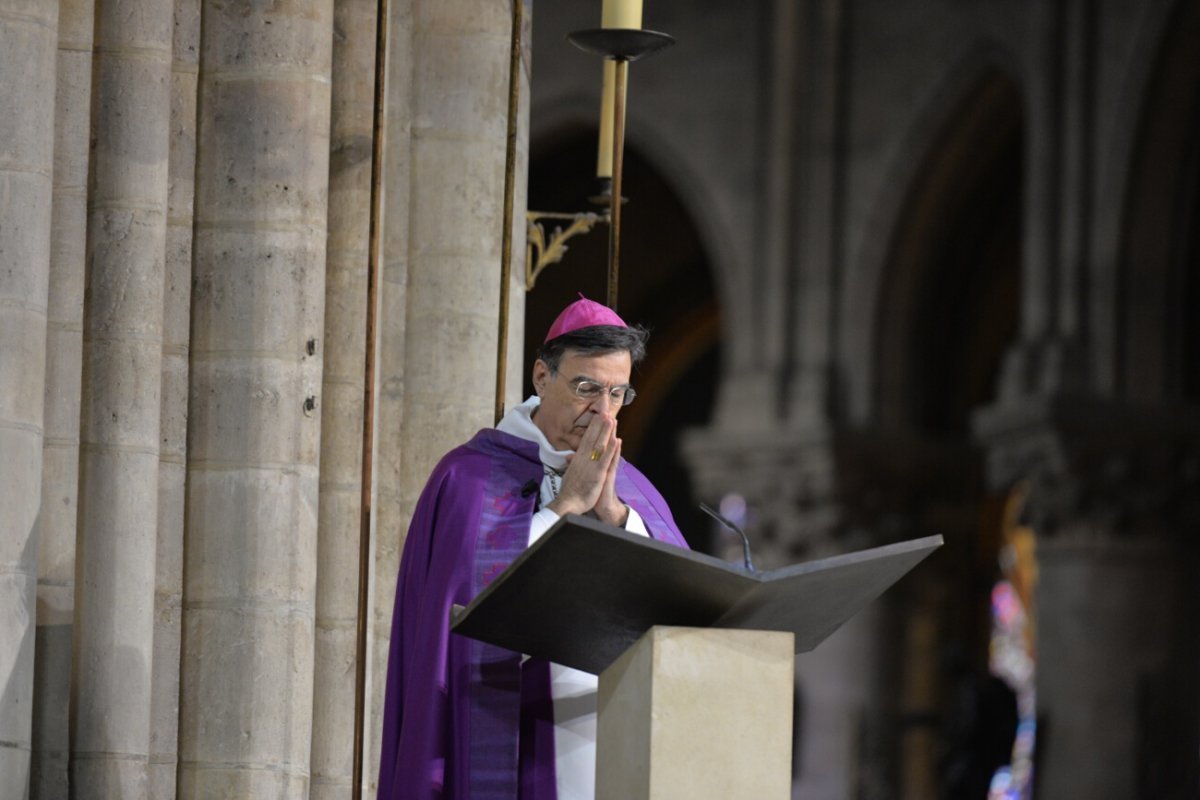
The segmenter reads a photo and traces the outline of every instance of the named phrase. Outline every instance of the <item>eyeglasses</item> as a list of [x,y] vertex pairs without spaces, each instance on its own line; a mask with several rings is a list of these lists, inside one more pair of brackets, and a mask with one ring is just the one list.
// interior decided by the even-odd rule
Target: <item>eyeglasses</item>
[[636,391],[628,384],[608,387],[593,381],[582,379],[576,379],[570,382],[576,395],[582,399],[590,402],[600,397],[602,393],[607,393],[609,400],[617,405],[626,406],[633,402],[636,396]]

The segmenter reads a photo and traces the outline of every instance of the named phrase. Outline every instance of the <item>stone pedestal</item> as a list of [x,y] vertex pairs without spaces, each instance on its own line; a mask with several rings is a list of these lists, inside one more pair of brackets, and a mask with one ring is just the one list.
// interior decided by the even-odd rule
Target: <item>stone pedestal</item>
[[733,630],[654,627],[600,676],[596,800],[687,797],[692,799],[742,797],[785,798],[790,795],[794,637],[791,633]]

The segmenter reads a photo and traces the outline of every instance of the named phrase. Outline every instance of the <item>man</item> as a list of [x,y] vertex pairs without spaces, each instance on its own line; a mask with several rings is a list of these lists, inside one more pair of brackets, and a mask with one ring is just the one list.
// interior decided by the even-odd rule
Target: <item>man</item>
[[639,472],[621,458],[615,417],[636,395],[629,382],[632,368],[644,355],[646,331],[629,326],[609,308],[581,297],[555,319],[532,370],[536,395],[507,413],[495,430],[483,430],[444,457],[431,475],[416,508],[403,552],[393,621],[383,733],[379,797],[384,800],[439,798],[526,800],[586,800],[594,795],[596,677],[448,633],[450,605],[465,605],[563,514],[591,514],[603,521],[686,548],[664,499]]

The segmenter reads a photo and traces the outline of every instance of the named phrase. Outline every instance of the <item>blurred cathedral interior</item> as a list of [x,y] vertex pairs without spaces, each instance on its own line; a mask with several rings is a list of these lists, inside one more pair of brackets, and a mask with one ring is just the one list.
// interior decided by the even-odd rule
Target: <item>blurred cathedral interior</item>
[[[671,35],[675,44],[628,65],[618,311],[653,331],[620,427],[624,454],[663,491],[693,548],[736,561],[742,544],[698,509],[705,502],[747,529],[757,562],[767,568],[940,533],[946,544],[813,652],[797,657],[793,797],[826,800],[1200,797],[1200,560],[1200,4],[1190,0],[643,0],[643,28]],[[412,505],[439,456],[492,422],[502,355],[501,401],[510,407],[532,392],[528,371],[551,320],[578,294],[605,299],[610,238],[603,220],[569,238],[563,256],[527,285],[527,263],[569,219],[606,209],[596,162],[603,62],[565,37],[600,25],[599,0],[0,0],[0,659],[0,797],[373,797],[395,574]]]

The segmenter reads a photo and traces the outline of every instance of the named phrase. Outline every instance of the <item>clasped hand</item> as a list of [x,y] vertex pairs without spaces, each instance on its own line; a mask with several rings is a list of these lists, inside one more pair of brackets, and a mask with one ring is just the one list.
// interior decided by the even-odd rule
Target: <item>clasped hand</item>
[[569,513],[582,514],[592,510],[601,521],[617,526],[624,526],[628,515],[628,508],[616,497],[615,482],[622,442],[616,435],[616,419],[609,414],[595,414],[588,425],[575,454],[568,457],[568,465],[564,475],[558,497],[546,506],[561,516]]

